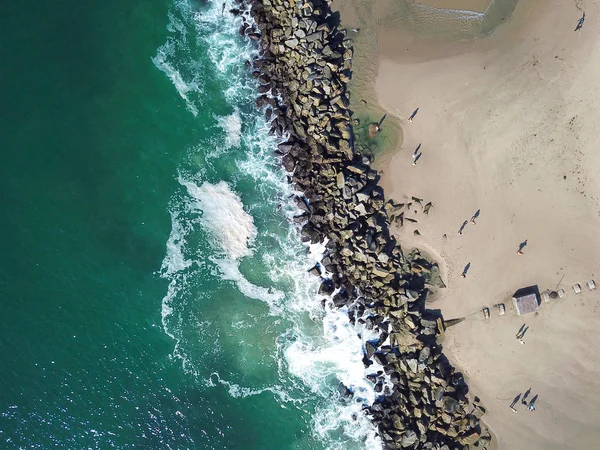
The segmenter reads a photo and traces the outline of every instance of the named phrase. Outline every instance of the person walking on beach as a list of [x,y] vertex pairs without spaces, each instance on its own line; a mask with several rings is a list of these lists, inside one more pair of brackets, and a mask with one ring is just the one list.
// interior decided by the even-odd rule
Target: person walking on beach
[[517,411],[514,407],[519,401],[521,397],[521,396],[520,392],[513,400],[509,407],[510,407],[513,412],[517,413]]
[[585,19],[585,12],[583,12],[583,14],[581,18],[580,18],[576,27],[574,31],[576,32],[581,30]]
[[523,339],[529,328],[528,326],[523,325],[519,331],[516,336],[516,339],[520,342],[518,343],[524,344],[524,343]]
[[527,405],[527,399],[529,395],[531,392],[531,388],[529,388],[524,394],[522,398],[521,402],[523,405]]
[[408,120],[408,121],[410,124],[416,115],[419,109],[418,107],[411,115]]
[[418,145],[413,153],[412,157],[413,159],[417,158],[417,156],[421,147],[422,144],[420,142],[419,145]]
[[461,277],[464,278],[466,278],[467,273],[470,268],[471,264],[470,261],[464,268],[463,272],[461,273]]
[[526,240],[521,243],[520,244],[517,253],[519,255],[524,255],[523,250],[527,244],[527,240]]
[[531,400],[529,404],[528,409],[530,411],[535,411],[535,409],[536,409],[534,405],[537,400],[538,396],[537,393]]
[[470,221],[472,224],[476,224],[476,219],[479,217],[480,213],[480,209],[478,209],[475,213],[470,220]]
[[463,234],[464,229],[468,223],[468,222],[466,219],[461,226],[458,231],[458,234],[461,235]]
[[422,153],[420,153],[415,156],[414,154],[413,156],[413,160],[414,158],[412,165],[415,166],[416,166],[417,162],[420,158],[422,155]]

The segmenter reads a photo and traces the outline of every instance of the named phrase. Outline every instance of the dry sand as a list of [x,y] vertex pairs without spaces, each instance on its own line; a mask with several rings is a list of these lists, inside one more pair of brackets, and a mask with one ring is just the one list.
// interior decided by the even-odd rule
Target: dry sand
[[[374,87],[380,106],[404,122],[402,147],[379,161],[387,197],[402,201],[413,195],[435,203],[428,216],[419,207],[404,215],[417,219],[397,231],[404,249],[416,247],[425,251],[441,265],[448,287],[430,298],[430,308],[439,308],[447,319],[466,316],[468,320],[448,330],[444,344],[446,353],[467,376],[472,393],[479,395],[489,410],[484,419],[498,439],[498,448],[526,450],[600,449],[600,289],[589,292],[584,282],[595,277],[600,264],[600,46],[597,2],[550,0],[542,2],[522,0],[511,17],[490,36],[477,40],[449,43],[426,40],[383,21],[377,28],[378,69]],[[538,313],[517,317],[509,300],[516,289],[537,284],[541,290],[564,287],[567,297],[542,304]],[[517,415],[508,408],[513,398],[529,388],[539,396],[534,413],[519,404]],[[456,232],[479,208],[482,212],[475,225],[468,223],[462,236]],[[573,32],[582,8],[586,11],[586,21],[581,33]],[[521,346],[514,336],[523,323],[530,327]],[[491,306],[505,301],[508,313],[500,318]],[[413,168],[411,154],[420,142],[423,155]],[[417,106],[420,111],[411,125],[405,121]],[[489,305],[492,317],[485,321],[480,310]],[[466,263],[472,264],[465,280],[459,276]],[[517,255],[518,244],[527,239],[524,255]],[[576,296],[571,286],[581,282],[583,293]]]

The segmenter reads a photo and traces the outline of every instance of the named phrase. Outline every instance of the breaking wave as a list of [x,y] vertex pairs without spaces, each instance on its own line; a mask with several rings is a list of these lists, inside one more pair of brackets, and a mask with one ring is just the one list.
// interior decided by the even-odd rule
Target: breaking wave
[[[233,399],[271,394],[282,407],[309,413],[312,439],[317,447],[332,449],[382,448],[375,428],[362,410],[374,401],[376,394],[366,375],[378,369],[365,369],[362,362],[364,342],[370,338],[368,331],[353,327],[349,322],[347,309],[335,309],[330,300],[317,295],[319,280],[307,272],[323,255],[324,245],[304,247],[290,218],[298,212],[293,200],[294,193],[273,154],[279,142],[269,134],[269,124],[256,112],[254,104],[256,86],[244,66],[244,61],[256,54],[255,48],[239,36],[240,18],[225,12],[240,5],[232,1],[210,3],[204,11],[193,10],[185,1],[174,4],[168,41],[159,51],[154,64],[170,78],[192,114],[197,115],[203,100],[187,94],[197,93],[207,68],[196,67],[201,73],[190,72],[195,44],[208,53],[225,103],[231,112],[213,114],[211,128],[219,131],[200,142],[180,169],[178,179],[181,188],[174,194],[170,205],[171,229],[160,274],[169,284],[162,306],[163,329],[175,342],[174,356],[182,361],[184,369],[208,389],[224,386]],[[226,354],[240,366],[239,372],[215,373],[214,366],[226,348],[234,349]],[[212,349],[212,353],[199,355],[198,341]],[[349,399],[340,393],[340,383],[354,394]],[[192,88],[180,89],[184,78],[192,81]],[[190,29],[197,35],[198,43],[191,44]],[[199,321],[197,309],[210,312]],[[178,78],[167,67],[185,75]]]

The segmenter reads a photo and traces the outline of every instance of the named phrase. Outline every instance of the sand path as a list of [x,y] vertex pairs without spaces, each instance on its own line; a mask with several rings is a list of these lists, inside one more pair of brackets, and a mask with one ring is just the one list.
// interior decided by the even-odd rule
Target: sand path
[[[484,40],[446,44],[421,40],[397,30],[379,30],[379,68],[375,88],[380,106],[404,121],[416,106],[421,109],[412,124],[405,123],[403,147],[380,161],[386,195],[400,201],[413,195],[435,203],[427,217],[419,209],[405,216],[417,219],[417,224],[407,224],[397,232],[404,247],[416,246],[431,253],[444,267],[448,288],[432,298],[431,307],[440,308],[447,319],[466,315],[468,320],[448,330],[444,345],[449,357],[467,374],[472,391],[481,396],[489,411],[484,419],[497,436],[500,449],[546,450],[599,448],[600,439],[600,288],[590,292],[583,284],[596,276],[600,263],[600,54],[599,3],[559,0],[521,1],[512,18]],[[567,297],[542,304],[539,313],[518,317],[512,311],[510,297],[517,288],[537,284],[541,290],[564,287]],[[508,406],[513,398],[529,388],[539,396],[534,413],[521,405],[515,415]],[[507,314],[499,318],[492,308],[492,319],[484,321],[480,308],[506,301]],[[456,232],[479,208],[481,212],[476,225],[468,224],[461,236]],[[581,34],[573,31],[584,6],[587,19]],[[521,346],[514,337],[522,324],[530,327]],[[411,155],[420,142],[423,154],[414,168]],[[578,281],[585,290],[576,296],[570,286]],[[516,254],[519,244],[527,239],[523,257]],[[471,265],[466,279],[459,276],[467,262]]]

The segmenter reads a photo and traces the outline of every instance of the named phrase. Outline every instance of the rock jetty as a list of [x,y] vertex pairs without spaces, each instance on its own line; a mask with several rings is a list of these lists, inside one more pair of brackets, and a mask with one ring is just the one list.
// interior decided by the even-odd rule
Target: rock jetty
[[385,199],[378,172],[371,167],[372,156],[355,151],[349,106],[348,84],[352,76],[351,69],[353,49],[344,29],[339,28],[339,14],[332,11],[329,0],[239,0],[240,8],[229,11],[244,18],[240,33],[260,45],[260,57],[250,63],[252,73],[259,81],[257,106],[263,110],[271,124],[270,132],[285,140],[277,150],[291,183],[301,194],[295,200],[302,213],[296,217],[304,242],[326,242],[327,251],[321,263],[310,271],[323,278],[319,293],[330,297],[336,307],[347,307],[350,321],[378,332],[379,339],[366,343],[364,363],[374,371],[369,377],[380,397],[366,412],[376,424],[385,449],[436,449],[440,450],[484,448],[490,440],[489,433],[480,426],[480,418],[485,411],[477,398],[468,401],[466,380],[446,359],[436,338],[445,331],[442,315],[425,309],[426,294],[437,285],[444,287],[435,266],[415,252],[405,256],[389,229],[391,223],[401,221],[403,205]]

